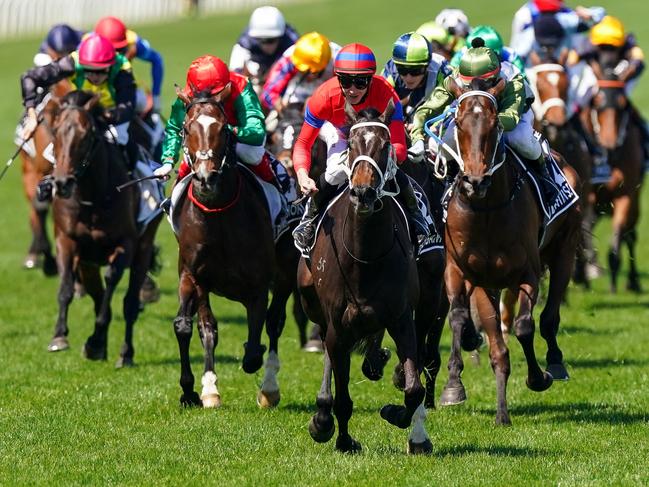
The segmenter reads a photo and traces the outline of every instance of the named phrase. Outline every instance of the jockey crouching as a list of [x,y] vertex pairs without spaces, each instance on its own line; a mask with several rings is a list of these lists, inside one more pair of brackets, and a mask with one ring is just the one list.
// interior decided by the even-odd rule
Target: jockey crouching
[[[206,55],[193,60],[187,72],[187,82],[182,92],[190,98],[201,93],[217,94],[230,85],[230,95],[223,101],[223,109],[236,141],[235,151],[237,156],[259,178],[276,186],[281,193],[285,192],[287,184],[280,185],[271,165],[274,159],[264,148],[265,134],[264,115],[258,98],[251,84],[245,76],[229,71],[225,63],[215,56]],[[163,177],[170,173],[182,147],[182,134],[186,111],[185,103],[178,97],[172,105],[171,113],[166,126],[162,154],[162,166],[155,171],[155,175]],[[192,171],[184,158],[179,169],[178,180],[182,179]]]
[[[315,235],[315,224],[318,216],[348,179],[344,169],[347,164],[346,156],[347,142],[343,128],[346,123],[345,104],[349,103],[356,112],[372,107],[382,113],[392,99],[396,108],[389,126],[392,145],[398,164],[406,159],[406,144],[402,108],[397,95],[385,79],[376,75],[376,62],[372,50],[360,44],[349,44],[341,49],[334,61],[334,72],[337,76],[321,85],[307,103],[305,120],[294,149],[293,158],[299,185],[303,193],[312,195],[302,220],[293,233],[296,245],[300,250],[308,250],[313,246]],[[419,241],[430,235],[428,225],[420,211],[409,178],[398,168],[394,178],[401,191],[397,197],[406,210]],[[311,148],[320,131],[327,144],[327,168],[317,182],[308,177],[311,161]]]
[[[494,86],[502,78],[507,83],[498,100],[498,116],[504,132],[504,139],[519,155],[528,160],[536,162],[534,169],[545,177],[549,177],[545,159],[551,157],[549,153],[544,153],[533,128],[533,117],[522,74],[516,69],[510,80],[501,69],[501,62],[494,51],[484,46],[484,42],[480,37],[473,40],[473,46],[464,53],[458,67],[454,69],[453,74],[435,89],[427,101],[417,110],[413,119],[413,128],[411,132],[412,146],[409,152],[414,160],[421,160],[425,155],[424,136],[424,125],[430,119],[442,113],[455,99],[449,88],[452,78],[461,87],[469,87],[473,79],[483,79],[488,87]],[[447,133],[449,141],[453,140],[454,126],[453,121]]]
[[[129,144],[128,128],[134,112],[135,86],[129,61],[123,56],[115,52],[111,42],[97,34],[91,34],[83,40],[76,51],[49,64],[33,68],[22,75],[21,79],[23,103],[27,111],[27,118],[22,135],[24,140],[32,136],[38,123],[35,108],[37,102],[38,88],[46,89],[64,78],[69,78],[74,89],[92,92],[100,97],[100,104],[104,110],[104,118],[108,125],[105,135],[107,140],[120,146],[124,153],[130,170],[134,167],[137,157],[137,148],[134,143]],[[49,179],[39,182],[39,199],[50,199],[52,188]]]

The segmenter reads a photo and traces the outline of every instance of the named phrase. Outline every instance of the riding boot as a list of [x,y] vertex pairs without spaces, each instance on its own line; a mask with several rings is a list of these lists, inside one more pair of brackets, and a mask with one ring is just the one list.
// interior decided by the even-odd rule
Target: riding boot
[[258,177],[265,182],[272,184],[277,188],[280,193],[283,193],[281,186],[278,181],[271,164],[272,156],[266,151],[258,165],[248,165],[248,168]]
[[307,203],[305,212],[299,224],[294,230],[292,234],[296,245],[298,249],[307,251],[310,250],[314,243],[316,227],[315,226],[320,213],[325,210],[330,200],[337,194],[338,186],[334,186],[328,183],[325,178],[323,173],[317,182],[318,191],[314,195],[310,197]]
[[542,153],[539,157],[535,162],[534,169],[536,169],[539,175],[544,179],[550,180],[551,178],[548,169],[548,165],[551,161],[551,155]]
[[36,199],[40,202],[50,202],[52,199],[53,191],[52,176],[48,175],[41,179],[37,185],[36,192]]
[[134,169],[136,165],[139,158],[139,149],[136,142],[133,138],[129,138],[129,141],[124,146],[120,146],[124,155],[127,169],[131,174]]
[[407,211],[409,221],[411,226],[414,230],[418,247],[426,239],[431,236],[429,225],[419,207],[419,203],[409,178],[404,172],[398,169],[395,175],[395,179],[400,189],[397,199]]

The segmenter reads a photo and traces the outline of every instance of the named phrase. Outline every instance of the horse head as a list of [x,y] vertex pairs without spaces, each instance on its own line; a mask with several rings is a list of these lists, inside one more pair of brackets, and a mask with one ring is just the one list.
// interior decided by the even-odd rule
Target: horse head
[[484,198],[491,183],[492,176],[502,163],[496,161],[498,147],[503,131],[498,119],[498,98],[505,88],[506,84],[505,79],[500,79],[493,87],[487,87],[482,79],[474,79],[469,87],[462,88],[451,79],[450,90],[457,100],[457,109],[455,115],[455,134],[461,166],[459,175],[460,181],[460,191],[469,198]]
[[56,159],[52,175],[54,180],[56,197],[69,198],[72,194],[74,185],[85,172],[90,162],[90,157],[97,140],[97,132],[94,112],[99,109],[99,95],[81,91],[73,91],[64,96],[61,100],[52,127],[54,138],[53,142]]
[[270,149],[272,153],[276,154],[276,158],[282,163],[290,177],[295,178],[295,171],[293,167],[292,152],[300,132],[304,119],[304,103],[290,103],[278,114],[277,125],[270,137],[271,145]]
[[535,99],[533,106],[535,116],[552,144],[560,135],[560,131],[568,121],[568,115],[567,108],[569,81],[565,66],[569,50],[563,48],[558,57],[543,58],[534,50],[530,55],[531,67],[526,70],[529,81],[534,91]]
[[625,89],[625,82],[619,79],[619,74],[623,68],[615,52],[604,50],[598,61],[592,61],[590,64],[597,79],[598,90],[593,99],[592,104],[595,114],[598,130],[596,130],[598,141],[603,148],[610,151],[615,149],[623,143],[629,119],[629,101]]
[[230,96],[231,84],[229,84],[222,90],[213,96],[208,92],[193,92],[192,96],[188,96],[177,87],[176,91],[178,96],[186,105],[186,116],[183,124],[184,148],[186,159],[200,185],[203,192],[216,192],[219,181],[225,170],[234,167],[234,158],[230,157],[230,130],[227,123],[227,117],[222,103]]
[[375,203],[384,195],[384,185],[393,176],[396,169],[396,161],[391,147],[389,124],[395,109],[394,103],[390,101],[381,115],[375,109],[365,109],[357,114],[350,104],[346,102],[345,109],[347,121],[351,126],[348,139],[350,168],[349,173],[350,199],[357,213],[367,215],[372,214]]

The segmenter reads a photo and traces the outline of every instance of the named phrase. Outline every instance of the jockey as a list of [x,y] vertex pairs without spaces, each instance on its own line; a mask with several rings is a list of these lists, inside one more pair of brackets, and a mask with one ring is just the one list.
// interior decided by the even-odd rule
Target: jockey
[[229,65],[230,70],[241,73],[246,69],[249,75],[262,77],[282,55],[285,51],[297,41],[299,36],[292,26],[286,24],[284,17],[276,7],[264,6],[254,10],[250,18],[249,25],[241,35],[232,49]]
[[[136,58],[151,64],[151,71],[152,89],[151,91],[154,111],[159,112],[161,107],[161,90],[164,73],[164,68],[162,56],[156,50],[152,49],[148,41],[142,38],[132,30],[128,30],[124,24],[120,19],[108,16],[99,20],[95,26],[94,32],[104,37],[110,41],[118,52],[126,57],[129,61]],[[136,111],[143,112],[146,105],[146,97],[142,91],[138,90],[136,94]]]
[[[517,55],[513,49],[504,45],[502,38],[496,29],[488,25],[481,25],[473,28],[467,38],[467,42],[470,46],[474,38],[479,37],[484,40],[485,46],[493,50],[498,56],[501,62],[507,62],[513,65],[524,75],[525,66],[521,58]],[[460,60],[467,48],[466,47],[461,51],[456,53],[450,62],[451,66],[455,68],[460,65]]]
[[512,25],[512,34],[509,45],[513,48],[517,55],[527,62],[529,54],[535,46],[535,33],[534,24],[539,16],[550,16],[556,18],[559,23],[565,31],[565,37],[561,40],[568,48],[579,39],[571,39],[576,34],[585,32],[604,17],[606,11],[600,7],[578,7],[574,10],[567,7],[563,0],[530,0],[515,13]]
[[41,44],[38,52],[34,57],[33,61],[35,66],[42,66],[46,65],[67,55],[76,50],[81,40],[83,33],[74,29],[66,24],[57,24],[50,29],[46,37]]
[[21,78],[23,104],[26,108],[27,114],[22,136],[24,141],[31,137],[37,126],[37,115],[35,110],[38,88],[45,89],[65,78],[69,78],[74,89],[93,92],[100,96],[99,103],[104,110],[104,117],[109,124],[106,134],[107,140],[113,141],[123,148],[128,162],[131,167],[135,164],[136,157],[129,141],[128,128],[134,113],[135,85],[129,61],[120,54],[116,53],[110,41],[97,34],[91,34],[82,41],[77,50],[47,65],[33,68],[24,73]]
[[450,8],[445,8],[439,12],[435,19],[435,22],[444,28],[453,39],[453,52],[460,50],[466,45],[466,38],[469,33],[470,29],[467,15],[460,9]]
[[442,113],[446,107],[454,101],[454,96],[448,88],[452,79],[460,86],[469,86],[474,78],[482,79],[490,86],[495,86],[500,79],[506,80],[506,87],[501,93],[498,100],[499,121],[503,128],[505,141],[526,159],[539,162],[537,169],[543,176],[547,176],[546,159],[539,140],[535,137],[533,127],[533,115],[530,108],[531,102],[526,96],[524,79],[518,69],[510,79],[502,68],[505,63],[501,63],[496,53],[485,46],[481,38],[475,38],[471,47],[463,55],[458,66],[448,78],[435,89],[427,101],[416,111],[413,121],[413,128],[410,134],[413,144],[409,152],[414,160],[423,158],[425,152],[424,139],[424,126],[426,121]]
[[[271,155],[264,150],[265,133],[264,115],[257,97],[249,80],[244,76],[230,71],[222,60],[214,56],[204,55],[194,60],[188,69],[186,85],[183,90],[184,94],[190,97],[201,92],[208,92],[213,96],[231,84],[231,92],[228,98],[222,101],[227,120],[236,139],[236,153],[239,159],[247,165],[252,172],[264,181],[277,185],[276,177],[271,166]],[[172,106],[171,113],[166,126],[162,154],[162,166],[153,173],[158,176],[163,177],[170,173],[182,147],[182,133],[186,112],[185,103],[177,97]],[[184,159],[180,166],[177,180],[181,180],[192,170]]]
[[[334,69],[336,77],[327,81],[318,88],[307,103],[305,120],[294,149],[293,160],[299,185],[304,194],[312,194],[303,218],[293,233],[298,248],[305,249],[311,248],[315,237],[315,221],[320,211],[324,210],[337,191],[346,181],[347,176],[343,169],[347,142],[344,127],[346,123],[345,108],[347,102],[357,112],[371,107],[383,113],[390,100],[394,101],[395,111],[389,126],[393,150],[399,163],[406,159],[406,144],[402,110],[399,98],[386,80],[376,75],[376,62],[373,52],[366,46],[357,43],[344,46],[335,58]],[[401,170],[396,170],[395,180],[401,189],[398,197],[409,214],[409,218],[419,239],[429,235],[428,225],[420,212],[414,192],[408,178]],[[317,182],[308,177],[311,164],[311,148],[319,132],[323,133],[327,146],[327,168]]]
[[263,89],[261,99],[262,105],[268,110],[275,110],[279,112],[290,103],[304,103],[322,83],[333,76],[333,64],[332,60],[341,48],[338,44],[331,42],[323,35],[317,32],[311,32],[304,35],[292,46],[287,49],[282,56],[272,67],[266,79]]
[[436,86],[450,73],[446,59],[439,54],[432,53],[431,45],[423,35],[411,32],[402,35],[397,39],[393,47],[392,58],[386,63],[382,75],[395,89],[404,106],[404,117],[409,120],[419,104],[425,100]]
[[425,37],[431,45],[432,52],[442,55],[445,59],[449,60],[452,56],[454,52],[455,42],[455,37],[451,36],[442,26],[433,21],[429,21],[417,28],[415,32]]

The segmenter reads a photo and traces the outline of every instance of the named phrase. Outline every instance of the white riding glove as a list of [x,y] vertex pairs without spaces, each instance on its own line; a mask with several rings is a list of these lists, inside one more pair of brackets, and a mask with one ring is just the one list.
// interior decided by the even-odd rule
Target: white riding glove
[[413,144],[408,151],[408,159],[414,162],[420,162],[424,159],[425,153],[425,147],[424,140],[420,139]]
[[152,98],[153,107],[152,107],[154,112],[159,113],[160,113],[161,107],[161,102],[160,95],[153,95]]
[[163,165],[155,170],[153,174],[158,177],[166,180],[171,172],[173,168],[172,164],[168,163],[164,163]]

